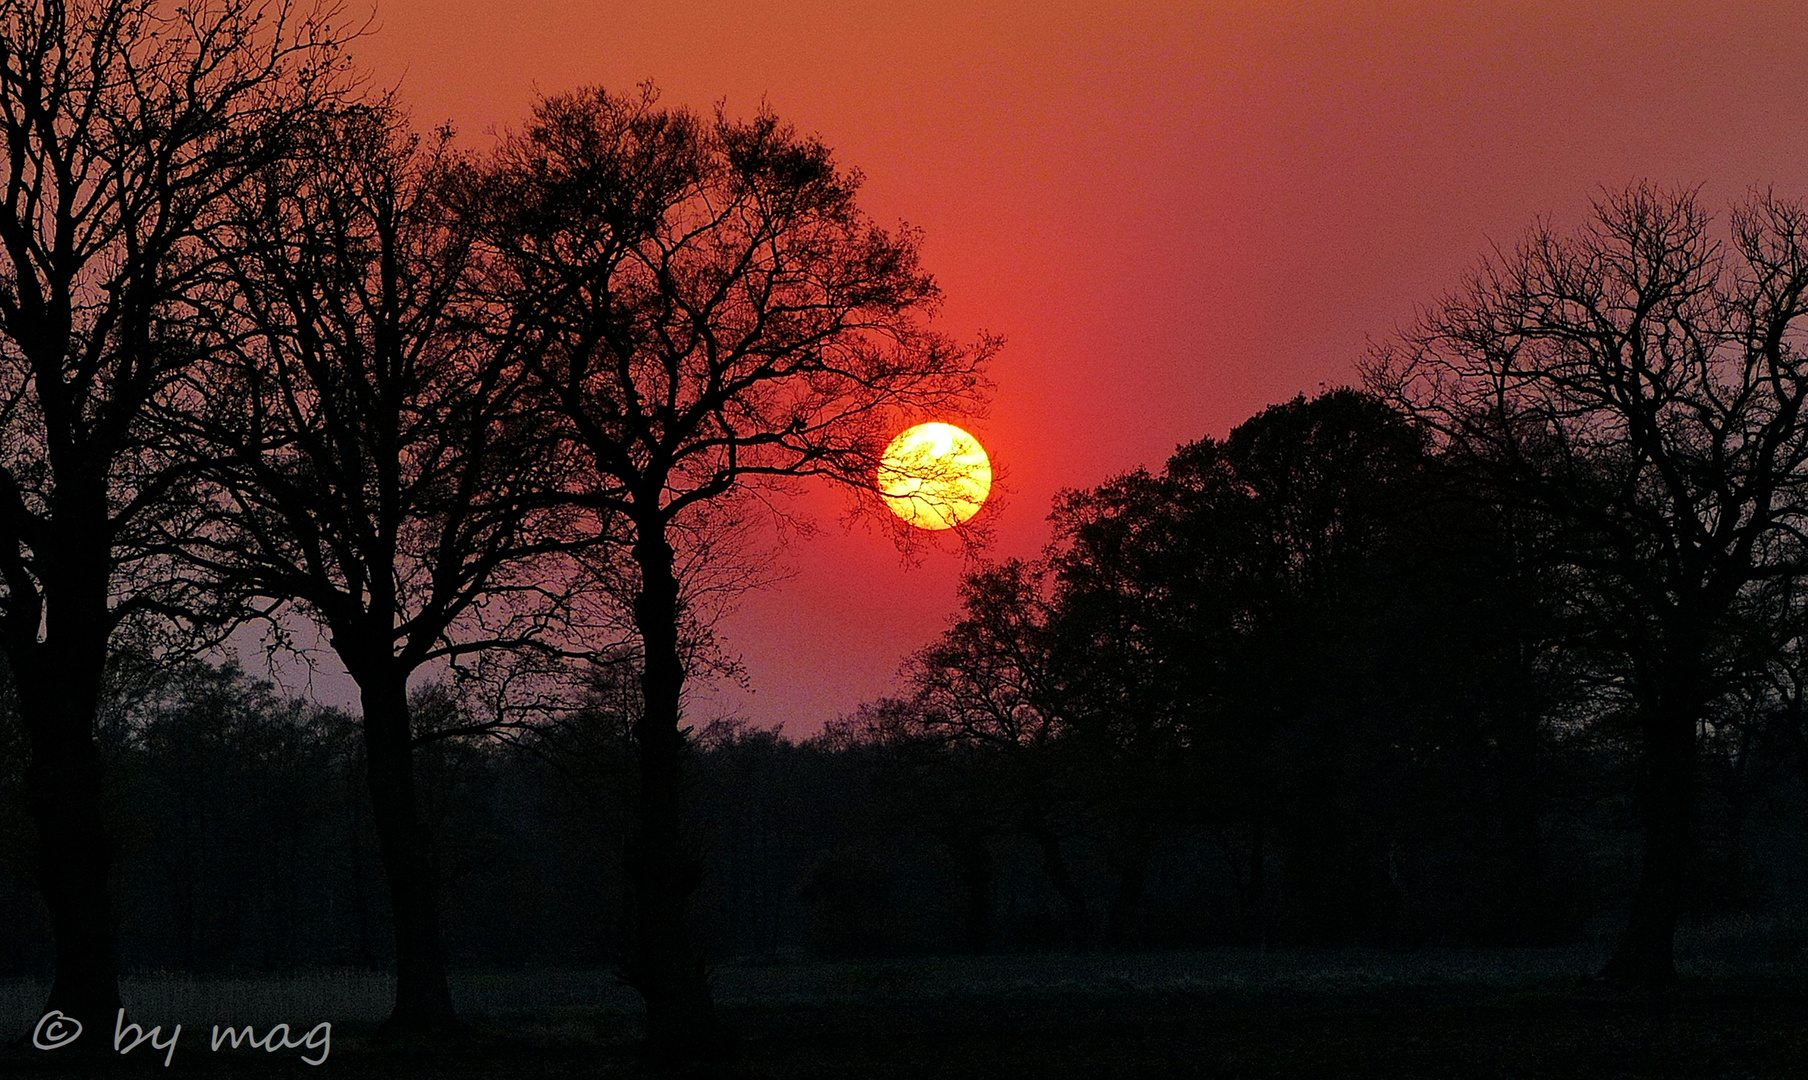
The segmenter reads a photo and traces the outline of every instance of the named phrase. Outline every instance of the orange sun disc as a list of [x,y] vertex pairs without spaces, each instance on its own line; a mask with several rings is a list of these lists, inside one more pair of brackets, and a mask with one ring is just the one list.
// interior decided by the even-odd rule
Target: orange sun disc
[[909,525],[930,530],[942,530],[957,526],[973,517],[985,502],[991,488],[992,470],[986,453],[974,436],[948,423],[932,422],[913,426],[895,437],[884,452],[877,473],[878,488],[891,510]]

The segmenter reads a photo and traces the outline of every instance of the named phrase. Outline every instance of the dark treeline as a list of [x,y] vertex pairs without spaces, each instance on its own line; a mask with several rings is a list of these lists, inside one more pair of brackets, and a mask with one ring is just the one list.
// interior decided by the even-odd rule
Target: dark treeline
[[[705,874],[690,913],[707,958],[1232,946],[1553,944],[1602,937],[1622,924],[1638,877],[1637,748],[1611,662],[1574,640],[1571,583],[1536,554],[1549,540],[1534,523],[1477,502],[1414,427],[1371,396],[1343,390],[1267,409],[1228,436],[1183,447],[1160,473],[1137,472],[1062,498],[1046,558],[976,568],[951,629],[907,665],[907,695],[871,704],[803,742],[726,721],[692,732],[686,765],[689,836]],[[121,958],[126,968],[233,971],[385,966],[393,947],[357,718],[286,695],[232,667],[118,662],[100,727],[120,852]],[[622,956],[628,886],[622,868],[637,809],[632,688],[604,685],[560,723],[511,736],[430,737],[482,725],[445,685],[415,692],[417,778],[441,895],[447,960],[455,966],[613,966]],[[1807,761],[1788,684],[1754,679],[1724,693],[1701,728],[1698,810],[1683,919],[1755,918],[1742,944],[1780,958],[1801,949]],[[49,933],[29,883],[31,835],[11,772],[3,816],[8,925],[0,938],[0,972],[44,975],[51,961]]]

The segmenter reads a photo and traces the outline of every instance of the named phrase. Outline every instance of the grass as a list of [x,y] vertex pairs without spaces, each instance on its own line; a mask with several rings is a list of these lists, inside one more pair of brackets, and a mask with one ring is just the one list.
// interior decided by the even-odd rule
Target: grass
[[1051,996],[1098,996],[1283,991],[1336,992],[1406,986],[1483,984],[1514,985],[1580,977],[1601,962],[1595,949],[1444,950],[1409,953],[1375,950],[1257,952],[1243,948],[1182,953],[988,956],[846,963],[757,964],[727,965],[717,969],[718,999],[726,1003],[779,1003],[812,1004]]
[[[1224,992],[1346,992],[1410,986],[1513,986],[1576,979],[1601,963],[1597,950],[1568,948],[1535,950],[1437,950],[1409,953],[1369,950],[1259,953],[1244,949],[1129,955],[1015,955],[831,962],[741,960],[718,965],[713,972],[716,1001],[725,1007],[824,1006],[1048,996],[1103,996]],[[159,971],[123,977],[121,991],[130,1016],[195,1026],[325,1020],[373,1025],[383,1020],[393,999],[394,978],[377,972],[349,970],[280,976],[200,976]],[[638,1015],[639,997],[610,971],[483,971],[454,973],[451,988],[460,1013],[470,1020],[497,1022],[570,1010]],[[26,1035],[38,1018],[48,985],[26,980],[0,982],[0,1041]]]
[[[1605,958],[1599,948],[1297,952],[1236,950],[1140,955],[1035,955],[822,962],[737,961],[715,969],[716,1000],[747,1038],[746,1076],[807,1080],[814,1077],[1293,1077],[1698,1077],[1725,1080],[1808,1074],[1808,964],[1798,959],[1736,963],[1684,950],[1684,983],[1664,991],[1627,990],[1583,981]],[[370,1037],[387,1010],[393,983],[379,974],[351,971],[278,978],[204,978],[162,973],[138,973],[121,986],[135,1020],[185,1026],[184,1040],[214,1024],[334,1024],[332,1071],[343,1076],[634,1076],[638,1000],[608,972],[465,972],[453,977],[454,996],[473,1033],[461,1046],[398,1051]],[[284,1055],[209,1054],[197,1036],[168,1073],[262,1076],[304,1068]],[[0,1036],[24,1038],[35,1021],[44,986],[0,983]],[[67,1076],[74,1063],[16,1045],[0,1054],[0,1075]]]

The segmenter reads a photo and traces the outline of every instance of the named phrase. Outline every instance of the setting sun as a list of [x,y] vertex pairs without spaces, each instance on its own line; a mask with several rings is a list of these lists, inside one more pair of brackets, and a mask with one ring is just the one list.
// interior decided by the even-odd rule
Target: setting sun
[[984,503],[991,489],[992,469],[984,449],[972,435],[950,424],[933,422],[917,425],[898,435],[884,451],[877,477],[879,489],[891,510],[910,525],[932,531],[954,527],[972,518]]

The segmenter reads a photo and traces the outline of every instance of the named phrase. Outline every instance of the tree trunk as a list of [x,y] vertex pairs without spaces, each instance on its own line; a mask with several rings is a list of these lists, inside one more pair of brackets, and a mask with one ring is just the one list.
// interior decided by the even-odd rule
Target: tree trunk
[[1039,801],[1032,804],[1027,826],[1042,855],[1043,868],[1060,901],[1070,948],[1082,950],[1088,946],[1091,936],[1088,931],[1085,898],[1072,878],[1059,836],[1049,822],[1047,813]]
[[1266,835],[1265,808],[1258,808],[1250,823],[1250,839],[1247,872],[1247,890],[1244,900],[1245,920],[1251,939],[1266,953],[1268,942],[1268,917],[1266,901]]
[[1614,954],[1602,972],[1603,978],[1642,983],[1675,982],[1674,940],[1690,849],[1696,781],[1696,726],[1699,709],[1694,695],[1685,692],[1664,694],[1646,712],[1641,729],[1642,743],[1637,792],[1644,846],[1640,876],[1627,923]]
[[1153,846],[1150,825],[1140,821],[1132,830],[1131,834],[1109,859],[1118,879],[1118,886],[1109,902],[1108,923],[1112,947],[1120,951],[1133,950],[1142,946],[1141,908]]
[[962,936],[964,951],[981,955],[992,946],[992,911],[995,889],[995,875],[990,852],[983,835],[962,831],[953,831],[944,835],[955,857],[963,887],[964,909],[962,923]]
[[436,895],[437,881],[432,862],[429,832],[421,816],[414,783],[411,729],[404,672],[356,671],[361,692],[369,794],[390,896],[395,939],[397,983],[395,1006],[383,1029],[391,1033],[438,1031],[457,1026],[441,949]]
[[1529,707],[1520,709],[1509,720],[1500,736],[1501,814],[1503,850],[1500,854],[1503,885],[1501,931],[1507,945],[1549,944],[1556,939],[1557,920],[1546,885],[1539,822],[1539,801],[1537,771],[1539,715]]
[[104,663],[105,635],[92,656],[71,656],[71,650],[40,646],[25,657],[13,656],[14,679],[32,756],[26,770],[26,803],[38,830],[37,875],[54,938],[56,972],[45,1010],[57,1010],[80,1021],[84,1030],[97,1032],[111,1023],[120,1004],[109,878],[117,846],[102,817],[104,766],[93,732]]
[[1280,887],[1284,933],[1288,941],[1317,948],[1345,945],[1377,929],[1380,920],[1375,896],[1376,876],[1363,822],[1350,813],[1345,777],[1333,768],[1322,768],[1303,773],[1277,830],[1283,856]]
[[1800,697],[1804,690],[1797,689],[1798,696],[1791,713],[1784,726],[1794,748],[1797,771],[1803,794],[1808,797],[1808,736],[1804,735],[1803,729],[1808,703]]
[[[95,738],[95,721],[104,680],[110,622],[107,608],[108,550],[93,537],[107,535],[99,525],[87,529],[61,530],[56,550],[43,558],[45,637],[37,641],[36,618],[22,635],[14,627],[5,645],[31,754],[25,773],[27,808],[38,830],[37,876],[54,938],[56,969],[46,1011],[57,1010],[80,1021],[86,1032],[110,1026],[119,1007],[118,968],[109,880],[118,845],[103,818],[104,763]],[[90,507],[62,507],[64,516],[94,522]]]
[[660,522],[642,522],[633,554],[641,572],[641,588],[635,602],[635,622],[643,645],[643,711],[633,728],[640,778],[639,817],[624,867],[633,893],[632,927],[624,975],[645,1001],[648,1056],[659,1064],[721,1063],[738,1056],[736,1040],[716,1016],[704,962],[690,937],[687,924],[687,902],[701,882],[701,868],[683,844],[682,758],[686,740],[680,728],[680,702],[685,674],[678,644],[679,590],[673,567],[673,553]]

